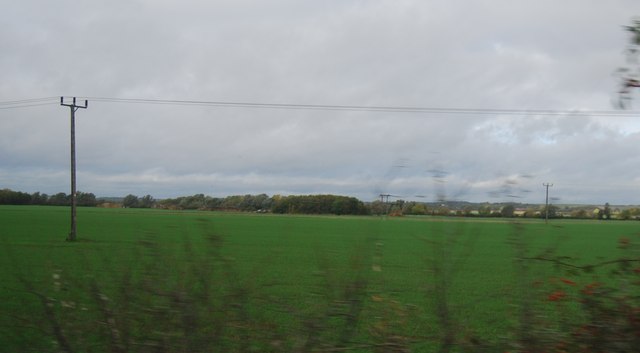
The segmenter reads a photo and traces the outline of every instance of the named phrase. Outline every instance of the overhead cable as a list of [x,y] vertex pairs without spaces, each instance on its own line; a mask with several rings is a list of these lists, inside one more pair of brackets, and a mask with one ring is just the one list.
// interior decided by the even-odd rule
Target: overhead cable
[[238,102],[220,101],[180,100],[154,99],[118,98],[95,97],[83,97],[81,98],[99,102],[146,104],[186,105],[199,106],[208,106],[238,108],[273,109],[319,110],[355,111],[378,112],[417,113],[440,114],[490,115],[537,115],[590,116],[594,115],[601,116],[639,116],[640,112],[621,110],[564,110],[542,109],[508,109],[486,108],[453,108],[431,107],[399,106],[380,106],[346,105],[306,104],[280,103]]
[[[480,115],[510,115],[533,116],[561,116],[570,117],[599,116],[622,117],[635,117],[640,116],[640,112],[624,110],[588,110],[582,109],[568,110],[546,109],[511,109],[489,108],[463,108],[441,107],[395,106],[338,105],[315,104],[279,103],[243,102],[223,101],[187,100],[163,99],[125,98],[101,97],[90,97],[80,97],[94,102],[111,103],[168,105],[199,106],[262,109],[320,110],[327,111],[344,111],[410,113],[432,114],[436,115],[445,114]],[[9,101],[0,101],[0,109],[22,108],[42,105],[57,104],[58,97],[46,97]]]

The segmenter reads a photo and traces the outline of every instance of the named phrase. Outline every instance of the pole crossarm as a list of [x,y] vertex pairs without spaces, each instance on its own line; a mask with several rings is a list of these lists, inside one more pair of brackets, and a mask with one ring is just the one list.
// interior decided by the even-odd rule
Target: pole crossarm
[[77,101],[76,97],[73,97],[72,100],[72,104],[64,103],[64,97],[61,96],[60,99],[60,105],[69,107],[75,111],[80,108],[85,109],[88,107],[88,100],[84,100],[84,105],[77,105],[76,102]]

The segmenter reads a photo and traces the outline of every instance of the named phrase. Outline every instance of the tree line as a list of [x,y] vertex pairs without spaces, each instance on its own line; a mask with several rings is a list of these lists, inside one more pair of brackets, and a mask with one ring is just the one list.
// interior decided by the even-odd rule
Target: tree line
[[[252,212],[270,212],[275,213],[357,215],[371,214],[371,209],[363,202],[353,197],[334,195],[301,195],[285,196],[279,195],[269,196],[265,194],[253,195],[236,195],[220,198],[208,196],[202,194],[157,200],[150,195],[140,197],[132,194],[127,195],[118,202],[112,200],[98,199],[93,193],[77,192],[77,205],[93,207],[108,203],[115,204],[125,208],[152,208],[178,210],[214,210]],[[9,205],[40,205],[71,206],[71,195],[62,192],[53,195],[49,195],[38,192],[32,194],[3,188],[0,192],[0,204]]]
[[[187,210],[191,209],[208,210],[219,210],[253,212],[269,212],[282,214],[286,213],[297,214],[324,214],[347,215],[363,215],[371,213],[368,207],[361,201],[353,197],[334,195],[295,195],[289,196],[275,195],[270,197],[266,194],[252,195],[237,195],[219,198],[197,194],[195,195],[161,200],[156,202],[155,207],[165,209],[178,209]],[[135,196],[128,195],[125,200],[135,201]],[[141,207],[139,204],[135,206],[129,206],[125,202],[124,207]]]
[[[467,217],[540,218],[546,215],[544,206],[528,207],[522,211],[523,205],[509,204],[429,203],[399,200],[388,202],[377,201],[365,202],[353,197],[327,194],[321,195],[299,195],[285,196],[279,195],[269,196],[265,194],[251,195],[236,195],[224,197],[213,197],[202,194],[157,200],[149,194],[141,197],[131,194],[127,195],[123,198],[96,198],[95,194],[78,191],[77,196],[77,205],[86,207],[105,206],[131,208],[152,208],[176,210],[202,210],[252,212],[268,212],[282,214],[324,214],[347,215],[389,215],[393,216],[420,215]],[[640,208],[628,208],[614,212],[608,203],[603,208],[595,210],[582,207],[569,210],[553,205],[549,205],[549,218],[607,219],[640,219]],[[7,189],[0,189],[0,204],[11,205],[37,205],[70,206],[71,196],[62,192],[51,195],[37,192],[31,194]]]
[[272,212],[282,214],[286,213],[293,214],[324,214],[347,215],[365,215],[371,213],[369,208],[361,201],[353,197],[340,196],[334,195],[306,195],[304,196],[281,196],[275,197],[272,208]]
[[[62,192],[51,195],[44,193],[36,192],[31,194],[23,192],[10,190],[11,189],[0,189],[0,204],[7,205],[42,205],[65,206],[71,206],[71,195]],[[99,205],[96,197],[93,193],[89,193],[78,191],[76,194],[76,201],[78,206],[87,206],[91,207]]]

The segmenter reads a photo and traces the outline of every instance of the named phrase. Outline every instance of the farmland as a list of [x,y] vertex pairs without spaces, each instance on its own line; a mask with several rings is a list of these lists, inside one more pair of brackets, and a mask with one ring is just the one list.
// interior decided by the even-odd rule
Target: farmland
[[[592,271],[575,271],[575,267],[620,258],[633,251],[640,225],[636,222],[574,221],[522,221],[420,217],[300,216],[261,214],[82,208],[78,212],[78,242],[65,242],[69,219],[68,208],[32,206],[0,206],[0,309],[0,344],[10,351],[92,351],[96,352],[125,351],[391,351],[402,346],[418,351],[434,351],[450,336],[460,350],[478,343],[507,350],[522,320],[518,311],[525,305],[534,306],[544,329],[555,329],[558,308],[548,305],[549,294],[562,285],[560,278],[580,286],[597,281],[611,281],[607,265]],[[629,248],[621,249],[620,239],[624,239]],[[568,305],[562,309],[572,313],[575,308]]]

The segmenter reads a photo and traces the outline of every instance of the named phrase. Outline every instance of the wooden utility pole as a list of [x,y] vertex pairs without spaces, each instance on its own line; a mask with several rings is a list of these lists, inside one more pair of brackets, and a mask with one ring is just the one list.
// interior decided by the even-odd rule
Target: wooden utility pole
[[552,187],[553,185],[554,184],[547,183],[543,183],[543,187],[544,185],[546,188],[546,192],[545,211],[545,223],[548,223],[549,209],[548,201],[549,199],[549,187]]
[[86,109],[88,106],[88,101],[84,100],[84,105],[80,106],[76,104],[76,97],[73,97],[72,104],[64,104],[64,97],[60,97],[60,102],[61,106],[66,106],[70,108],[70,119],[71,159],[71,229],[66,241],[75,241],[77,235],[76,228],[76,208],[77,204],[76,191],[76,164],[75,141],[75,113],[79,108]]

